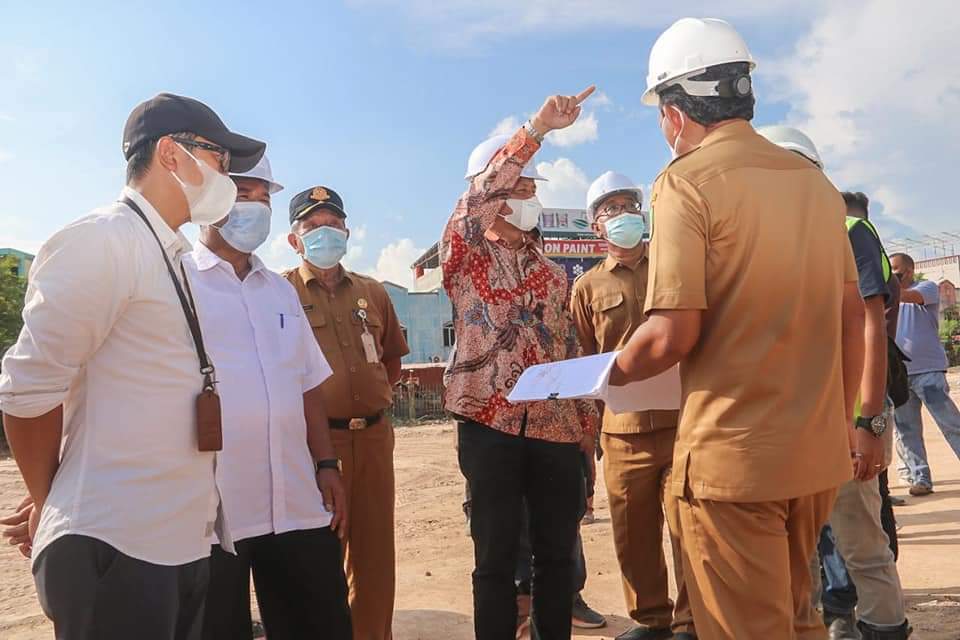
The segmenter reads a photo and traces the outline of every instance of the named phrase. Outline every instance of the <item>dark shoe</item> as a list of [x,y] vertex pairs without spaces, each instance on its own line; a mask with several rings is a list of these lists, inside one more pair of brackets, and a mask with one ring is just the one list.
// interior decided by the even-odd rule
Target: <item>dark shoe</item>
[[827,628],[830,640],[861,640],[861,635],[857,629],[857,625],[854,614],[835,614],[825,610],[824,615],[824,623]]
[[911,496],[918,497],[925,496],[933,493],[933,488],[925,485],[914,484],[910,486],[909,492]]
[[687,632],[677,632],[672,636],[673,640],[697,640],[697,636],[691,633]]
[[906,506],[907,504],[906,500],[900,497],[890,495],[889,499],[892,506],[897,507]]
[[856,624],[864,640],[907,640],[912,633],[913,629],[906,620],[900,627],[892,629],[886,629],[882,630],[874,628],[860,621]]
[[587,629],[600,628],[606,626],[606,621],[605,617],[590,608],[584,601],[579,592],[574,599],[572,613],[572,626],[576,628]]
[[660,628],[640,627],[638,626],[617,636],[615,640],[669,640],[674,636],[669,628]]

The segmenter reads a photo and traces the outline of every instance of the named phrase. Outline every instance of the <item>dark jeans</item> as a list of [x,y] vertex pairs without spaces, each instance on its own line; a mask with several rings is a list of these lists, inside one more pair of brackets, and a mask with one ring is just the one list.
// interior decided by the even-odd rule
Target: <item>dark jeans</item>
[[80,535],[65,535],[48,545],[34,563],[33,572],[40,604],[47,616],[54,622],[56,640],[199,640],[208,579],[209,564],[206,558],[183,565],[169,566],[154,564],[125,555],[112,546],[98,539]]
[[[532,550],[529,535],[529,519],[525,503],[522,512],[521,537],[515,579],[518,593],[530,595],[532,578],[533,564]],[[573,595],[579,594],[585,587],[587,572],[583,550],[582,540],[578,526],[576,543],[573,554]],[[592,481],[589,462],[585,462],[585,458],[582,454],[580,459],[584,460],[583,469],[585,483],[587,490],[581,504],[580,518],[582,518],[586,508],[586,498],[592,495]]]
[[[831,527],[827,524],[821,531],[818,549],[821,561],[821,573],[823,582],[822,603],[824,610],[833,614],[844,615],[854,614],[858,600],[856,587],[848,573],[843,559],[836,547],[836,543]],[[887,471],[883,470],[878,479],[881,498],[881,520],[883,528],[888,537],[890,547],[895,559],[898,557],[898,541],[895,520],[890,496]]]
[[353,635],[339,540],[329,527],[254,537],[236,543],[237,556],[222,550],[219,545],[213,546],[210,569],[210,583],[203,625],[203,640],[239,640],[252,638],[250,587],[251,569],[261,617],[269,640],[288,640],[312,638],[328,638],[332,640],[350,640]]
[[469,484],[471,493],[471,531],[475,549],[475,568],[473,575],[475,633],[477,640],[514,640],[516,631],[517,613],[515,575],[519,552],[524,499],[528,506],[533,564],[532,595],[533,622],[541,638],[557,639],[570,638],[573,592],[573,555],[582,503],[583,481],[578,444],[549,442],[525,437],[523,425],[519,436],[512,436],[472,421],[458,421],[458,455],[460,467]]

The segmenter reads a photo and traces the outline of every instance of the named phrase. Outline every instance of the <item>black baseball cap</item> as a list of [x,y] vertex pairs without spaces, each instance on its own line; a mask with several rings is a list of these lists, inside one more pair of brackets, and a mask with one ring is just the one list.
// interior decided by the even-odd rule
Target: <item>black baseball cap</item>
[[189,132],[200,136],[230,151],[230,172],[241,173],[251,170],[259,161],[266,147],[265,143],[230,131],[214,111],[198,100],[169,93],[162,93],[136,106],[127,119],[123,135],[123,155],[128,161],[136,149],[145,142],[178,132]]
[[347,217],[341,197],[334,190],[324,186],[316,186],[303,191],[294,196],[290,203],[289,210],[290,225],[306,216],[317,208],[324,208],[329,210],[344,219]]

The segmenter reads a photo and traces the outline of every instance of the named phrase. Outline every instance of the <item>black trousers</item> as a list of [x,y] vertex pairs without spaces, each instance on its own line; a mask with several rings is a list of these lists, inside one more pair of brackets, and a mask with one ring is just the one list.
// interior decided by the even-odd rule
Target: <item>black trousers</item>
[[473,578],[475,635],[478,640],[511,640],[515,639],[517,616],[515,574],[518,559],[524,499],[527,505],[533,561],[532,599],[533,621],[540,638],[556,640],[570,638],[573,592],[573,554],[582,506],[583,478],[580,465],[580,451],[577,443],[554,443],[525,437],[509,435],[472,421],[458,421],[458,455],[460,467],[469,484],[471,493],[471,531],[475,549],[475,567]]
[[173,566],[157,565],[125,555],[112,546],[98,539],[80,535],[65,535],[48,545],[34,563],[33,571],[39,600],[46,615],[54,622],[56,640],[199,640],[208,579],[208,562],[206,558],[188,564]]
[[322,638],[332,640],[352,640],[352,628],[340,545],[335,533],[327,527],[254,537],[236,543],[236,556],[221,549],[219,545],[213,547],[210,566],[210,584],[203,623],[203,640],[238,640],[252,638],[250,587],[251,570],[263,625],[270,640],[289,640]]
[[878,475],[879,489],[881,497],[881,512],[880,514],[882,527],[889,539],[889,545],[896,561],[899,554],[898,537],[893,507],[890,497],[888,474],[887,468]]
[[[528,510],[525,501],[522,512],[521,537],[515,579],[518,594],[531,595],[531,589],[533,565],[532,548],[530,543]],[[579,594],[585,587],[587,572],[579,526],[573,552],[573,595]],[[577,520],[582,519],[586,509],[586,498],[592,496],[593,479],[589,462],[585,454],[581,454],[581,462],[586,490],[580,500],[580,512]]]

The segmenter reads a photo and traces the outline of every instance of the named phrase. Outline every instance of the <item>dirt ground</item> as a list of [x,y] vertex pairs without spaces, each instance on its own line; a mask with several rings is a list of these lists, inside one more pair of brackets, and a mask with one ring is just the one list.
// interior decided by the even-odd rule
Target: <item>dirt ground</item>
[[[466,535],[461,508],[463,485],[454,454],[454,427],[449,423],[398,429],[396,443],[398,579],[395,631],[395,640],[467,640],[472,637],[470,575],[473,559],[471,541]],[[898,564],[916,640],[960,640],[960,464],[927,415],[927,450],[936,483],[936,493],[926,498],[909,498],[904,487],[894,487],[894,494],[907,497],[908,506],[896,508],[900,529],[901,556]],[[584,596],[588,603],[608,617],[608,627],[590,632],[575,632],[574,638],[612,638],[630,626],[625,610],[614,552],[606,496],[601,477],[595,503],[597,522],[582,529],[589,574]],[[29,640],[52,637],[52,627],[39,610],[28,564],[12,547],[0,547],[0,638],[7,640]],[[13,460],[0,460],[0,511],[7,513],[21,499],[23,489]],[[953,389],[960,387],[960,375],[951,374]]]

